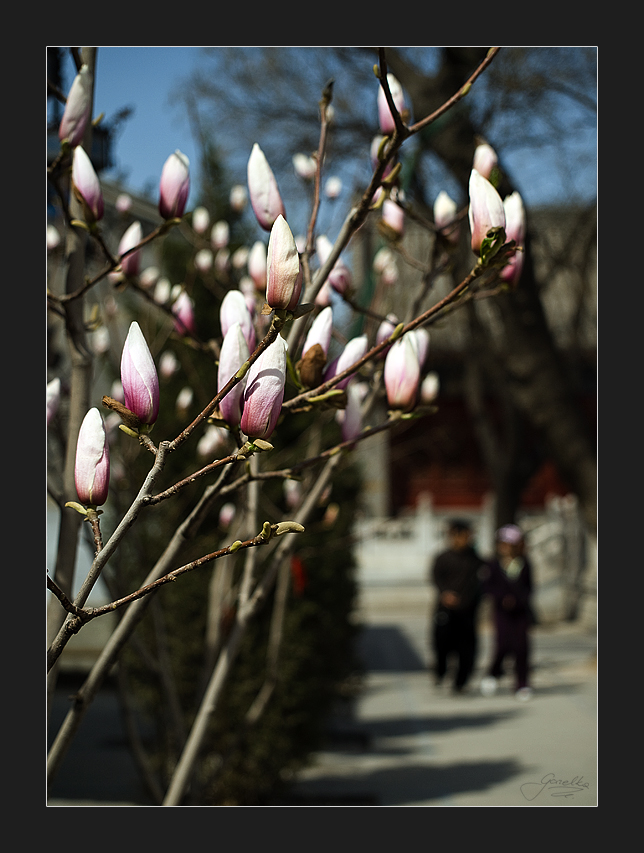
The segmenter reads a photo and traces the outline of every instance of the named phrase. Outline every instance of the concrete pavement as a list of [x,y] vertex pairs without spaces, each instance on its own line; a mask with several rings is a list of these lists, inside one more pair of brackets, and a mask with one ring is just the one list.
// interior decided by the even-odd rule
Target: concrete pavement
[[495,697],[481,696],[478,686],[492,649],[492,635],[487,622],[482,626],[477,672],[466,695],[453,696],[448,685],[436,689],[428,672],[429,654],[427,635],[431,592],[426,586],[363,586],[359,614],[362,631],[359,649],[366,668],[364,688],[349,711],[339,712],[331,726],[328,747],[313,757],[312,765],[294,778],[290,804],[318,806],[547,807],[593,807],[597,805],[596,740],[596,636],[578,625],[537,626],[533,631],[533,698],[522,704],[515,699],[510,676],[501,682]]

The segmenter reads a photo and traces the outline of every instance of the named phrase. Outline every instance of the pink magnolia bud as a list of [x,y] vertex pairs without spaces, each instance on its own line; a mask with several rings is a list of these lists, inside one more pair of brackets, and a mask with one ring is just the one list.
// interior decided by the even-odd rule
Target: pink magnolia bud
[[[506,240],[514,240],[519,248],[524,246],[526,228],[525,211],[520,194],[516,191],[504,199],[503,203],[506,220]],[[510,283],[512,287],[517,285],[521,275],[524,258],[524,251],[517,250],[500,272],[501,279]]]
[[86,128],[90,118],[92,97],[90,71],[87,65],[82,65],[71,86],[59,128],[59,137],[62,142],[66,140],[71,147],[75,147],[81,143]]
[[267,277],[267,249],[265,245],[262,241],[258,240],[253,244],[248,257],[248,272],[254,283],[256,288],[260,293],[264,293],[266,289]]
[[225,337],[230,327],[237,322],[239,323],[249,348],[251,352],[255,349],[256,337],[252,316],[247,304],[244,294],[239,289],[232,289],[226,293],[220,307],[220,323],[222,336]]
[[471,233],[471,247],[473,252],[478,255],[483,241],[490,228],[499,227],[505,228],[505,216],[503,203],[498,193],[491,183],[477,171],[473,169],[471,173],[469,184],[469,218]]
[[[132,223],[123,235],[119,244],[118,251],[118,255],[120,256],[130,249],[138,245],[142,239],[142,227],[139,221]],[[137,277],[140,267],[140,250],[131,252],[121,260],[121,267],[123,274],[127,277]]]
[[281,411],[286,379],[286,355],[287,345],[279,333],[276,340],[265,349],[256,361],[252,364],[247,376],[247,382],[244,394],[243,412],[240,425],[242,432],[251,439],[256,438],[268,439],[274,430]]
[[177,397],[176,402],[176,410],[178,415],[184,415],[190,407],[194,398],[194,393],[193,389],[188,386],[182,388]]
[[323,284],[315,298],[314,302],[317,307],[328,307],[331,303],[332,289],[327,278]]
[[362,404],[368,391],[368,387],[366,383],[353,381],[348,384],[346,389],[347,397],[347,404],[344,410],[340,410],[336,416],[340,423],[343,441],[351,441],[357,437],[362,430]]
[[164,219],[180,218],[183,214],[187,203],[190,188],[189,159],[178,149],[166,160],[162,171],[159,188],[160,193],[159,204],[159,212]]
[[[378,110],[378,116],[381,132],[386,135],[393,133],[395,126],[394,120],[381,85],[378,90],[377,104]],[[407,108],[404,93],[401,84],[393,74],[388,73],[387,78],[394,105],[404,120]]]
[[229,202],[232,210],[237,213],[241,213],[245,208],[248,197],[246,187],[240,184],[232,186],[229,197]]
[[211,458],[225,451],[230,439],[230,432],[225,428],[209,424],[206,428],[203,435],[198,442],[196,450],[198,455],[203,458],[209,457]]
[[[367,336],[363,335],[352,339],[347,343],[343,351],[337,359],[331,363],[324,376],[324,380],[327,381],[348,368],[364,356],[367,350]],[[350,380],[354,374],[350,374],[349,376],[337,383],[334,387],[341,390],[347,387]]]
[[46,241],[47,251],[49,252],[54,250],[60,245],[61,239],[59,232],[53,224],[48,224],[46,231]]
[[132,206],[132,200],[131,196],[127,193],[122,192],[118,195],[115,202],[115,206],[117,211],[121,214],[125,214],[129,212]]
[[165,351],[161,356],[159,364],[159,372],[164,379],[169,379],[180,369],[180,363],[172,351]]
[[[399,322],[395,314],[389,314],[381,323],[376,334],[376,346],[391,336],[393,333]],[[385,358],[391,347],[389,346],[379,354],[378,358],[383,359]]]
[[72,179],[74,191],[82,205],[88,223],[96,222],[103,217],[104,203],[100,182],[89,157],[80,144],[74,150],[72,172]]
[[196,327],[193,302],[185,290],[182,290],[172,307],[172,313],[175,318],[174,328],[177,333],[181,335],[191,334],[196,335]]
[[319,344],[321,346],[325,356],[327,355],[330,344],[332,332],[333,317],[332,308],[328,305],[317,315],[310,328],[304,343],[302,350],[302,356],[304,356],[309,348],[315,344]]
[[494,149],[488,143],[482,143],[476,147],[473,159],[473,168],[477,171],[485,178],[489,180],[492,173],[497,165],[498,161],[497,155]]
[[431,372],[426,375],[421,384],[420,394],[421,402],[428,404],[434,401],[438,395],[439,389],[439,375],[435,372]]
[[211,249],[205,248],[196,252],[194,259],[195,268],[202,274],[209,272],[213,265],[214,258]]
[[249,195],[252,207],[258,222],[264,230],[270,231],[275,221],[280,214],[286,219],[285,209],[275,177],[261,148],[255,143],[252,149],[247,166],[247,175]]
[[267,254],[267,279],[266,300],[271,308],[293,310],[297,304],[300,296],[302,285],[302,271],[297,247],[291,231],[284,217],[280,214],[276,219],[272,227],[269,240]]
[[101,414],[97,408],[92,408],[87,413],[80,427],[77,444],[75,467],[75,486],[79,499],[84,505],[94,507],[104,504],[108,495],[110,469],[109,448],[105,428]]
[[420,368],[416,346],[411,337],[407,334],[395,341],[386,357],[383,377],[387,396],[388,404],[391,409],[409,412],[415,407],[418,397],[420,381]]
[[342,180],[337,176],[330,176],[326,181],[324,191],[326,195],[329,199],[334,199],[338,197],[342,190]]
[[57,412],[60,400],[61,386],[61,382],[59,378],[56,378],[47,384],[46,395],[46,409],[47,425],[49,425]]
[[300,481],[295,480],[285,479],[283,482],[284,498],[289,509],[294,509],[299,505],[302,499],[302,485]]
[[192,215],[192,226],[196,233],[200,234],[204,234],[208,228],[210,223],[210,216],[208,211],[204,206],[200,206],[195,208]]
[[144,336],[137,322],[133,321],[131,325],[123,348],[121,362],[121,378],[124,396],[124,405],[139,418],[142,424],[154,424],[158,416],[160,400],[158,375],[153,359]]
[[403,208],[398,205],[395,201],[390,198],[386,198],[383,203],[382,208],[382,220],[388,232],[395,239],[401,238],[404,232],[404,220],[405,216]]
[[459,238],[460,226],[456,220],[457,212],[457,206],[455,201],[443,189],[438,195],[434,203],[433,211],[436,228],[442,232],[444,237],[451,243],[457,243]]
[[[218,373],[218,391],[220,391],[245,363],[249,356],[248,346],[239,323],[235,322],[228,330],[223,340],[219,358]],[[246,384],[245,380],[240,380],[226,395],[220,402],[219,407],[223,419],[231,426],[238,426],[241,419],[243,394]]]
[[316,175],[316,160],[312,157],[306,155],[302,153],[297,153],[293,156],[292,160],[295,172],[298,176],[305,180],[310,180]]
[[218,250],[224,248],[228,245],[230,237],[230,227],[227,221],[223,220],[220,220],[214,224],[211,233],[211,243],[214,249]]
[[235,504],[231,502],[224,503],[220,509],[219,518],[219,526],[225,529],[228,528],[234,519],[236,512]]

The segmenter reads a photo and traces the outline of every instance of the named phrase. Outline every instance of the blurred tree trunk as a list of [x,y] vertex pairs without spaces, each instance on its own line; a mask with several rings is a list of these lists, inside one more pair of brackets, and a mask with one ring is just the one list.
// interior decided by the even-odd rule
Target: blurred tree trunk
[[[528,236],[522,277],[517,290],[498,295],[494,301],[503,331],[501,339],[482,323],[481,328],[487,337],[487,347],[494,353],[503,372],[504,382],[513,404],[539,434],[566,482],[579,499],[585,521],[591,534],[596,532],[596,453],[587,425],[570,385],[563,360],[555,345],[541,303]],[[387,66],[411,96],[415,117],[429,114],[455,93],[487,53],[487,48],[471,47],[445,47],[441,68],[435,76],[427,77],[408,64],[396,48],[387,48]],[[463,187],[466,195],[478,130],[472,122],[466,98],[421,138],[423,144],[437,154]],[[503,198],[515,189],[501,163],[503,178],[499,191]],[[511,491],[499,498],[507,516]],[[520,497],[513,485],[515,512]]]

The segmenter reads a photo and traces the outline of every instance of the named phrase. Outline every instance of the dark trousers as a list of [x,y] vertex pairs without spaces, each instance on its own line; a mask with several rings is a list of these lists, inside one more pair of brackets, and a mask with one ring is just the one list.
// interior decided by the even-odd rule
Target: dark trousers
[[513,619],[503,615],[497,615],[495,621],[495,651],[489,674],[498,679],[504,674],[503,666],[506,656],[514,656],[516,684],[516,689],[528,686],[529,666],[529,619],[521,617]]
[[456,689],[464,687],[473,672],[477,648],[477,641],[475,623],[475,613],[471,611],[459,611],[439,609],[435,614],[433,622],[433,641],[435,656],[435,672],[437,680],[442,680],[447,671],[448,661],[451,654],[457,655],[457,667],[454,683]]

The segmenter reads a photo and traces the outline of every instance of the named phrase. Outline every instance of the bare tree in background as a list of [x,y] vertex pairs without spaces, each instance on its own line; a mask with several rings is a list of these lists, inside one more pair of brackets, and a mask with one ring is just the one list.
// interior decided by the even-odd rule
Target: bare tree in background
[[[549,326],[540,295],[548,282],[537,276],[531,246],[535,237],[528,210],[528,235],[520,289],[501,294],[490,309],[468,308],[472,331],[464,357],[464,396],[477,427],[481,451],[497,493],[497,523],[505,523],[515,516],[522,489],[534,470],[534,458],[525,455],[524,422],[538,435],[568,485],[577,496],[588,530],[596,531],[596,451],[586,415],[579,408],[573,380],[579,349],[563,352]],[[486,96],[470,103],[466,98],[416,138],[406,185],[411,204],[431,219],[431,200],[445,179],[465,199],[475,146],[484,138],[498,151],[502,180],[498,190],[503,197],[517,188],[507,161],[521,154],[524,162],[540,163],[544,148],[553,153],[553,180],[568,199],[581,198],[581,212],[567,248],[575,247],[579,269],[593,265],[595,202],[578,176],[594,176],[594,136],[596,125],[596,52],[592,47],[505,48],[484,82]],[[365,51],[377,56],[375,47],[297,48],[205,48],[205,69],[193,79],[189,95],[219,140],[226,136],[220,130],[234,114],[250,140],[260,135],[273,157],[286,171],[293,148],[314,149],[315,121],[308,92],[330,77],[337,77],[334,94],[335,128],[327,155],[332,164],[343,164],[348,174],[358,176],[369,168],[364,157],[373,136],[373,83],[364,64]],[[430,114],[459,88],[487,52],[487,47],[387,48],[387,65],[409,95],[415,116]],[[505,418],[502,434],[497,434],[482,402],[490,393],[497,397]],[[288,151],[270,143],[286,132],[294,140]],[[577,316],[582,316],[587,275],[581,275]],[[466,256],[453,272],[458,281],[469,260]],[[591,139],[591,154],[583,142]],[[212,74],[211,62],[221,73]],[[570,251],[559,255],[570,260]]]

